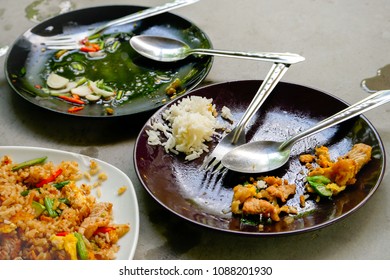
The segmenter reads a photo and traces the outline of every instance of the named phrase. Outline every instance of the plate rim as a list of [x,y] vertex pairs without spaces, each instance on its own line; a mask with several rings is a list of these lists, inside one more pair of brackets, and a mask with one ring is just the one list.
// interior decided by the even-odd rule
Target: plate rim
[[[377,139],[379,148],[380,148],[382,157],[381,168],[378,180],[372,188],[367,196],[349,211],[329,221],[316,225],[292,231],[274,232],[260,232],[242,231],[219,228],[196,221],[177,212],[166,205],[157,197],[153,193],[145,183],[138,168],[137,159],[137,149],[139,141],[152,118],[161,115],[162,111],[166,110],[168,107],[189,95],[191,96],[196,94],[198,90],[204,90],[210,87],[217,87],[232,83],[244,83],[261,82],[264,80],[248,79],[243,80],[236,80],[224,81],[203,86],[191,91],[180,97],[166,104],[154,113],[145,123],[138,134],[134,145],[133,160],[136,174],[143,188],[150,194],[152,198],[171,213],[187,221],[199,226],[217,231],[235,235],[247,236],[268,237],[285,236],[301,234],[310,232],[324,228],[334,224],[339,221],[351,215],[357,211],[375,194],[383,179],[386,168],[386,153],[384,144],[379,133],[370,121],[362,114],[358,117],[364,120],[371,129]],[[324,90],[301,84],[281,81],[279,84],[301,87],[319,92],[330,97],[347,106],[351,105],[339,97]]]
[[[133,183],[129,177],[121,170],[115,166],[107,162],[100,159],[77,153],[58,149],[41,147],[20,145],[0,145],[0,152],[9,150],[30,151],[36,152],[41,151],[47,151],[47,152],[59,155],[66,155],[75,158],[80,159],[82,158],[90,160],[94,160],[99,163],[107,165],[127,179],[130,184],[125,192],[130,192],[130,196],[134,197],[133,205],[136,210],[134,214],[135,220],[135,225],[133,224],[130,225],[131,228],[130,231],[133,231],[133,236],[134,236],[128,256],[129,261],[130,260],[134,259],[135,252],[138,244],[139,236],[140,225],[139,208],[139,204],[136,192]],[[7,155],[4,154],[0,156]],[[99,198],[94,195],[94,197]],[[115,258],[114,260],[119,260]],[[50,161],[50,158],[47,159]],[[10,155],[12,159],[12,155]]]

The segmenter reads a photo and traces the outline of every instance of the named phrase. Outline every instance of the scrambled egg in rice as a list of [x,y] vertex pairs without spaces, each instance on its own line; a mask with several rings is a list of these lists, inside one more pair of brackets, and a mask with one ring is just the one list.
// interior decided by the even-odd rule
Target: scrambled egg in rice
[[[79,170],[77,162],[62,161],[58,166],[50,162],[35,164],[16,169],[14,164],[9,156],[4,156],[0,162],[0,259],[41,259],[59,259],[63,260],[70,259],[114,259],[119,247],[116,241],[130,230],[130,226],[126,224],[113,224],[112,203],[108,202],[98,202],[95,197],[91,195],[92,186],[85,184],[79,186],[75,183],[83,176]],[[96,162],[91,162],[91,168],[96,167]]]

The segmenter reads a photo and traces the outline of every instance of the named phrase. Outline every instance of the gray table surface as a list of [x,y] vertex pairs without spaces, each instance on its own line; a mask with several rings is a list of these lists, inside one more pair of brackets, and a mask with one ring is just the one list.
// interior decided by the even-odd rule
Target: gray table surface
[[[387,167],[381,186],[364,207],[336,224],[313,232],[285,237],[265,238],[251,238],[223,233],[197,226],[182,220],[166,210],[153,200],[140,184],[134,170],[133,157],[133,147],[139,130],[147,119],[130,123],[125,118],[117,121],[101,120],[90,122],[86,120],[71,121],[65,116],[53,113],[26,102],[12,91],[4,77],[4,68],[0,67],[0,145],[20,145],[52,148],[81,153],[96,157],[117,167],[127,174],[134,183],[140,206],[140,234],[135,259],[356,259],[390,259],[390,206],[390,180]],[[390,2],[386,0],[304,0],[300,1],[282,0],[267,1],[255,0],[203,0],[193,5],[179,9],[172,12],[195,23],[209,36],[215,48],[235,50],[259,51],[294,52],[304,56],[306,61],[295,66],[284,76],[283,81],[301,84],[320,89],[333,94],[350,103],[355,102],[369,95],[359,87],[362,79],[376,75],[378,69],[390,63]],[[57,5],[74,9],[111,4],[121,4],[151,6],[162,4],[164,0],[140,0],[126,1],[80,0],[64,1],[0,0],[0,46],[12,44],[20,34],[48,16],[59,12]],[[215,58],[213,66],[203,85],[234,80],[263,79],[269,68],[269,64],[228,58]],[[390,143],[389,112],[390,106],[387,104],[365,114],[378,131],[386,148]],[[4,65],[4,55],[0,60],[0,65]]]

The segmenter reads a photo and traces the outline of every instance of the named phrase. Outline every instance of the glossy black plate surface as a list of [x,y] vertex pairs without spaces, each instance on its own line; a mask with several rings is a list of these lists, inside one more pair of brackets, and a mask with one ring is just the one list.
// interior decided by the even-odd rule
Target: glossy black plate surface
[[[150,129],[151,123],[162,120],[161,112],[167,108],[163,107],[150,118],[138,136],[134,153],[134,160],[137,174],[142,184],[155,200],[172,212],[183,218],[200,225],[215,229],[234,233],[254,235],[281,235],[304,232],[321,228],[329,225],[349,215],[364,205],[380,185],[385,168],[385,151],[380,137],[375,129],[364,116],[357,117],[332,128],[327,129],[295,144],[289,162],[284,166],[272,172],[258,175],[269,175],[282,177],[297,185],[297,194],[288,203],[298,207],[300,214],[291,222],[282,221],[265,225],[263,231],[259,231],[257,226],[249,226],[242,223],[240,217],[234,216],[229,211],[233,193],[232,188],[239,183],[243,183],[256,174],[242,174],[229,171],[221,177],[212,176],[208,173],[198,171],[205,155],[191,162],[185,161],[183,155],[167,154],[161,146],[148,146],[146,130]],[[249,125],[247,132],[247,141],[264,140],[284,140],[296,133],[339,111],[347,106],[345,102],[328,93],[304,86],[282,82],[278,85]],[[359,173],[355,184],[331,200],[307,201],[305,208],[299,207],[299,196],[304,190],[304,174],[308,172],[299,161],[298,156],[303,153],[313,153],[315,146],[326,145],[334,159],[346,153],[354,143],[363,142],[373,147],[372,159]],[[230,107],[236,124],[240,118],[262,82],[250,80],[230,82],[212,85],[192,91],[189,95],[194,95],[212,98],[218,111],[224,106]],[[209,144],[211,152],[218,141]]]
[[[5,68],[7,80],[16,93],[35,105],[60,113],[69,114],[68,110],[71,105],[56,98],[43,93],[39,86],[45,85],[45,73],[49,61],[57,51],[53,50],[44,50],[41,42],[53,35],[75,32],[80,32],[110,20],[134,13],[147,8],[135,6],[102,6],[78,10],[57,16],[41,23],[27,31],[18,38],[10,50],[5,63]],[[169,83],[177,77],[182,81],[181,94],[194,88],[207,76],[212,64],[212,56],[192,56],[182,61],[173,63],[160,63],[142,57],[132,49],[129,44],[122,44],[120,50],[124,61],[110,61],[109,55],[105,59],[104,63],[122,75],[128,75],[128,85],[133,93],[125,102],[110,104],[114,110],[113,116],[131,115],[157,109],[170,100],[165,91]],[[132,23],[108,29],[106,33],[124,32],[133,35],[141,34],[167,36],[181,40],[195,48],[211,48],[211,43],[205,33],[192,23],[185,19],[170,13],[166,13]],[[89,117],[107,117],[106,112],[101,104],[91,104],[73,115]],[[106,75],[101,66],[92,78],[107,80],[111,78],[110,73]],[[170,80],[159,79],[158,84],[151,73],[170,73]],[[148,87],[154,87],[150,90],[144,90]],[[93,63],[86,67],[94,67]],[[130,69],[127,74],[126,67]]]

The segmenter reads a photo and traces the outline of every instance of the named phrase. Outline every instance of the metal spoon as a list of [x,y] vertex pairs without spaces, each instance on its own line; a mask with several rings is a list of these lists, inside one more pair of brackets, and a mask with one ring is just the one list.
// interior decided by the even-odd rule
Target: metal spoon
[[244,144],[235,148],[226,154],[222,160],[222,164],[227,168],[234,171],[245,173],[260,173],[270,171],[278,168],[284,165],[288,160],[291,152],[291,148],[295,142],[309,136],[354,117],[364,112],[384,104],[390,100],[390,90],[383,90],[371,95],[368,97],[354,104],[326,119],[320,122],[314,126],[294,136],[283,142],[267,141],[258,141]]
[[255,53],[241,52],[206,49],[191,49],[191,47],[184,42],[171,38],[157,36],[143,35],[139,35],[131,38],[130,41],[131,46],[140,54],[146,57],[157,61],[168,62],[172,62],[184,59],[190,55],[195,54],[213,55],[217,56],[236,57],[257,60],[269,61],[277,63],[292,64],[300,62],[305,60],[305,58],[299,55],[290,53],[275,53],[263,52]]

